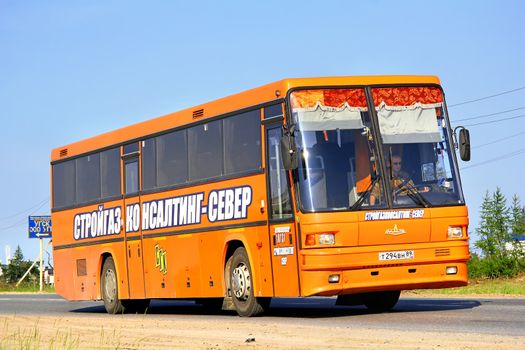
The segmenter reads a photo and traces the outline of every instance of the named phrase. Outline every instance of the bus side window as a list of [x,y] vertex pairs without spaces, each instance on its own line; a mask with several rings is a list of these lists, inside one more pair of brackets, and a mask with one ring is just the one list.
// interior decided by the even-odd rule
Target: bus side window
[[198,181],[221,176],[224,174],[223,167],[223,143],[222,120],[218,120],[194,126],[188,129],[189,181]]
[[258,170],[261,168],[261,150],[260,117],[260,111],[259,109],[228,117],[223,120],[224,163],[224,174],[232,174]]
[[125,162],[125,194],[130,194],[137,193],[139,190],[138,164],[138,159],[132,159]]

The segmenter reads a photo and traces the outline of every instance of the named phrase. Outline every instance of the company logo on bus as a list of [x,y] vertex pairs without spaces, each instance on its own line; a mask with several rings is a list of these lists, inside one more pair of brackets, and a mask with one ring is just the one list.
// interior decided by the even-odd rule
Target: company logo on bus
[[204,197],[203,192],[146,202],[142,204],[142,214],[139,202],[126,206],[126,232],[136,232],[140,229],[144,230],[142,231],[183,226],[201,223],[201,216],[206,215],[209,222],[217,222],[241,219],[247,218],[248,208],[252,201],[252,190],[250,186],[239,186],[241,187],[230,188],[210,191],[208,195],[207,204],[203,205]]
[[116,235],[120,233],[121,229],[121,207],[114,207],[105,209],[103,205],[99,205],[98,209],[92,212],[76,214],[74,218],[74,236],[75,240],[93,238],[110,235]]
[[166,274],[168,269],[167,262],[167,252],[157,244],[156,246],[155,244],[155,267],[158,268],[161,273]]
[[394,225],[394,227],[385,231],[385,234],[390,235],[396,236],[401,235],[406,233],[406,230],[402,228],[401,229],[396,226],[398,225]]
[[[248,218],[248,209],[252,202],[252,188],[248,186],[240,186],[238,187],[215,190],[209,192],[206,204],[204,202],[205,194],[201,192],[169,198],[165,198],[142,203],[128,204],[125,209],[126,218],[125,227],[126,232],[135,232],[192,225],[201,223],[202,216],[206,215],[207,220],[212,223]],[[92,212],[77,214],[74,218],[74,240],[86,239],[109,235],[116,235],[121,232],[122,218],[122,207],[114,207],[105,209],[101,204],[98,209]]]

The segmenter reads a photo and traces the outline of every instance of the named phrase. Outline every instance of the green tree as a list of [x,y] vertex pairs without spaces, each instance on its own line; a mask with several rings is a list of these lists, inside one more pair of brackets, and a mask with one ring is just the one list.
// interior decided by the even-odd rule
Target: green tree
[[506,200],[500,188],[497,188],[495,192],[491,196],[487,190],[481,208],[481,221],[479,226],[476,230],[479,236],[479,240],[474,245],[481,250],[481,255],[473,258],[469,265],[471,272],[471,276],[483,276],[491,278],[503,276],[513,276],[517,274],[523,266],[523,262],[520,256],[521,249],[512,249],[515,244],[513,233],[523,233],[524,228],[523,221],[523,209],[520,204],[519,198],[515,194],[510,210],[507,206]]
[[[32,262],[24,260],[24,256],[20,247],[18,245],[13,257],[8,265],[3,265],[3,275],[2,277],[6,283],[16,283],[22,277],[32,264]],[[36,266],[32,269],[30,274],[36,277],[39,273],[39,269]]]
[[525,236],[525,209],[521,205],[520,199],[517,195],[513,195],[512,202],[510,210],[511,220],[511,233],[516,237],[521,237]]
[[12,261],[18,264],[22,262],[24,259],[23,253],[19,245],[18,245],[16,250],[15,251]]
[[509,214],[506,205],[506,199],[498,187],[491,197],[488,190],[484,196],[480,214],[481,220],[480,226],[476,230],[480,238],[476,243],[476,247],[480,249],[485,258],[497,258],[505,254],[505,244],[510,241],[508,234],[508,230]]
[[518,259],[524,258],[525,256],[523,249],[518,240],[520,238],[525,237],[525,209],[521,206],[520,198],[515,194],[512,199],[512,203],[510,209],[510,233],[512,237],[513,245],[512,254]]

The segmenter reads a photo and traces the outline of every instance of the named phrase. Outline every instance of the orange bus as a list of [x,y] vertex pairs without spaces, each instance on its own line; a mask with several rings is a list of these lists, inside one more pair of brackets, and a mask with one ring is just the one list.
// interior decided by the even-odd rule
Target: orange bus
[[[51,178],[54,261],[57,293],[69,300],[103,300],[108,313],[145,311],[151,299],[191,298],[207,306],[235,310],[242,316],[260,315],[268,306],[272,297],[337,296],[338,305],[363,304],[375,311],[389,310],[397,303],[401,290],[463,286],[467,284],[468,236],[468,217],[459,176],[453,135],[439,78],[431,76],[372,76],[287,79],[54,149],[51,154]],[[468,158],[469,140],[461,134],[462,157]]]

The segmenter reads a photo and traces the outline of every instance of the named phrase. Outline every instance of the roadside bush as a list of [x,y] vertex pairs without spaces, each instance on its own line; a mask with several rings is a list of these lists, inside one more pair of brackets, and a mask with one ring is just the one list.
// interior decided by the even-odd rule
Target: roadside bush
[[469,273],[469,278],[488,278],[492,279],[500,277],[515,277],[525,270],[525,261],[522,259],[516,259],[511,256],[489,257],[481,258],[475,254],[468,263]]

